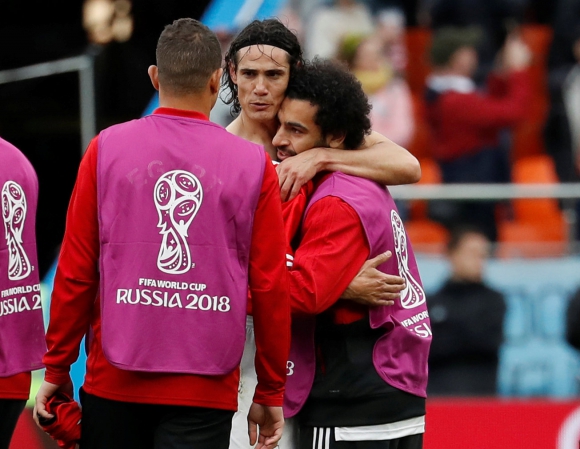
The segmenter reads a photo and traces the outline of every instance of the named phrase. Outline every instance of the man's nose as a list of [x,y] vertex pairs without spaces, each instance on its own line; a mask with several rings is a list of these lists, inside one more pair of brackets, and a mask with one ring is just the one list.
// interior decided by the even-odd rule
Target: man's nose
[[269,92],[268,91],[266,84],[266,80],[262,77],[258,77],[256,83],[254,90],[256,94],[261,95],[265,95]]
[[287,139],[286,139],[282,130],[280,129],[273,138],[272,143],[274,147],[283,147],[288,145],[289,143]]

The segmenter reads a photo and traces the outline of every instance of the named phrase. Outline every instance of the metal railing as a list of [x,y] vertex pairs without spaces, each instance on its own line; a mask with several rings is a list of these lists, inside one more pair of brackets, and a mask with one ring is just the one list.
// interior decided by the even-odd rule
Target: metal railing
[[4,84],[43,77],[73,72],[79,72],[79,92],[80,114],[81,138],[81,152],[84,152],[91,140],[96,134],[96,118],[95,97],[94,74],[94,57],[89,55],[78,56],[49,62],[41,63],[19,68],[0,71],[0,84]]
[[568,253],[578,253],[580,245],[576,240],[576,232],[578,220],[576,203],[580,198],[580,183],[527,184],[426,184],[399,186],[392,186],[388,189],[396,200],[426,200],[477,201],[493,201],[527,199],[554,199],[562,201],[564,218],[567,226],[568,248]]
[[580,183],[556,183],[552,184],[426,184],[399,186],[391,186],[389,189],[394,198],[404,200],[459,200],[482,201],[491,201],[509,199],[538,199],[542,198],[569,199],[580,198]]

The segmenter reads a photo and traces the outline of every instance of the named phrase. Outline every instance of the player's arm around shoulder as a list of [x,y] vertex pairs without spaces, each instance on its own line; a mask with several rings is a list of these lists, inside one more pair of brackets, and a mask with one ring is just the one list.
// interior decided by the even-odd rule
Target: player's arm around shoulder
[[324,171],[339,171],[344,173],[369,179],[384,185],[392,185],[409,184],[418,182],[421,176],[421,169],[418,160],[408,151],[377,132],[372,131],[370,135],[365,137],[362,147],[356,150],[348,151],[329,148],[315,148],[284,160],[277,168],[282,199],[286,200],[291,199],[297,194],[301,186],[310,180],[318,173]]

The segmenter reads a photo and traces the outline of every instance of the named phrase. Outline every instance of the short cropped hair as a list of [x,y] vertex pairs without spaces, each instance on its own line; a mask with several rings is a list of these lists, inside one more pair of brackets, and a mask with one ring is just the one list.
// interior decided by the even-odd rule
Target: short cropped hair
[[176,94],[187,94],[200,92],[207,84],[212,74],[221,67],[221,47],[215,34],[206,26],[196,20],[188,18],[182,18],[165,27],[159,38],[156,50],[156,55],[160,85]]
[[313,106],[319,106],[314,121],[320,128],[322,135],[345,133],[344,149],[357,149],[363,143],[364,137],[371,132],[371,124],[369,116],[371,107],[359,81],[341,64],[327,60],[315,59],[296,70],[295,75],[291,78],[286,94],[287,98],[309,101]]
[[223,101],[227,104],[231,104],[232,113],[238,113],[242,110],[239,102],[237,85],[232,81],[229,69],[230,65],[236,71],[239,63],[238,54],[240,49],[254,45],[268,45],[279,48],[287,52],[289,58],[290,72],[290,77],[292,77],[294,69],[304,63],[302,49],[296,35],[281,22],[277,19],[268,19],[264,20],[255,20],[245,27],[232,42],[225,56],[224,72],[222,86],[229,89],[229,93]]

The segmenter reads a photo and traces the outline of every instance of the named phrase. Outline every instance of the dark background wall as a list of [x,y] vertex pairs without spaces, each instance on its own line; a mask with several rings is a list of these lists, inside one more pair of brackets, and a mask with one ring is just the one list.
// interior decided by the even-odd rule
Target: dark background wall
[[[90,46],[82,26],[82,0],[67,0],[52,2],[33,0],[3,0],[0,5],[0,70],[9,69],[81,54],[87,50],[96,53],[96,81],[98,130],[115,123],[140,116],[153,94],[147,74],[147,67],[155,62],[155,47],[158,36],[165,25],[180,17],[200,18],[210,0],[137,0],[133,2],[134,32],[130,40],[123,43],[113,43],[100,47]],[[56,256],[63,236],[66,211],[81,155],[79,111],[78,78],[76,73],[66,74],[0,85],[0,136],[19,147],[33,164],[39,177],[40,193],[37,217],[37,234],[41,277],[45,273]]]

